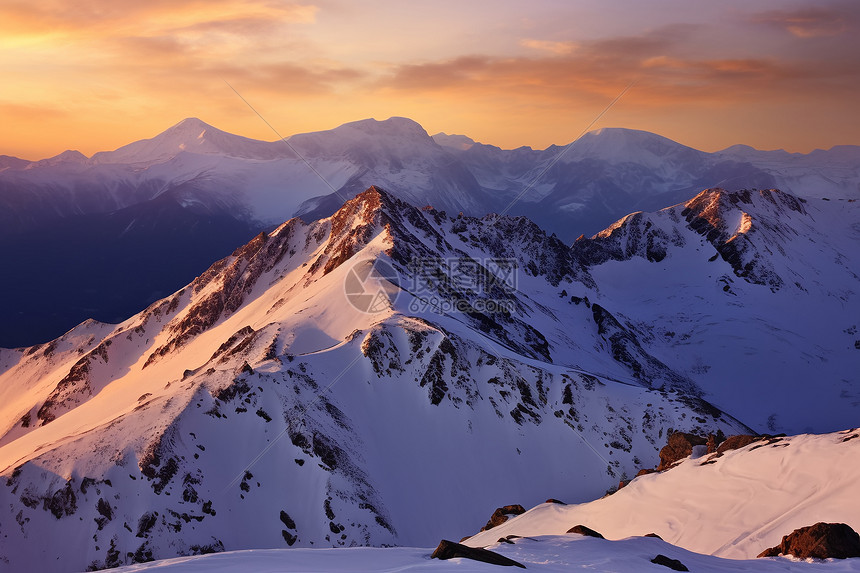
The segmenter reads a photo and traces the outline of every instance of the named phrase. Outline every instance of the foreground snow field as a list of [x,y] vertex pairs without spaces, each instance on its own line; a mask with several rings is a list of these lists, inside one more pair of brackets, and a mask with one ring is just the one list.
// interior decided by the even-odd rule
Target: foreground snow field
[[[526,566],[527,570],[548,573],[568,573],[579,570],[597,573],[657,573],[671,571],[650,561],[659,554],[681,561],[690,571],[700,573],[728,573],[750,571],[769,573],[839,573],[860,571],[860,559],[811,561],[777,558],[750,560],[733,560],[693,553],[654,538],[640,537],[611,541],[570,534],[516,540],[515,544],[499,544],[488,547]],[[444,561],[430,559],[431,548],[352,548],[316,550],[303,549],[242,551],[173,559],[125,567],[114,570],[120,573],[144,572],[151,573],[379,573],[422,572],[491,573],[520,571],[514,567],[506,568],[464,559]]]
[[[794,529],[820,520],[845,522],[860,529],[860,497],[855,494],[860,472],[860,430],[824,435],[806,435],[760,441],[720,456],[707,455],[688,459],[666,472],[643,476],[609,497],[579,505],[543,504],[492,529],[473,536],[463,543],[496,551],[535,571],[566,572],[580,569],[597,572],[652,572],[665,570],[650,562],[659,554],[679,561],[691,571],[712,573],[743,571],[812,573],[860,571],[860,559],[803,560],[786,557],[755,559],[756,555]],[[199,572],[228,573],[251,571],[258,573],[303,572],[375,572],[438,571],[477,572],[500,571],[498,566],[460,559],[445,562],[429,559],[432,549],[402,548],[356,548],[352,549],[244,551],[174,559],[122,568],[122,572],[185,573]],[[607,540],[563,533],[576,524],[586,524],[607,536]],[[497,541],[511,535],[518,535],[513,544]],[[663,539],[643,536],[647,533],[658,533]]]
[[822,435],[805,435],[759,441],[738,450],[728,451],[720,457],[709,455],[687,460],[667,471],[639,477],[613,495],[586,504],[572,505],[543,504],[497,527],[466,540],[468,546],[482,546],[508,535],[532,536],[564,533],[575,524],[583,524],[596,530],[609,539],[617,539],[654,532],[668,542],[694,552],[736,559],[753,559],[765,549],[777,545],[783,537],[798,528],[820,522],[843,522],[860,531],[860,497],[856,489],[860,479],[860,431],[854,430]]

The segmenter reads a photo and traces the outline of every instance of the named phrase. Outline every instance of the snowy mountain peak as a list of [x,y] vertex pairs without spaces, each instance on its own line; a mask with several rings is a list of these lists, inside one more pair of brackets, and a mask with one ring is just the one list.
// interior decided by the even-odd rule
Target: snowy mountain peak
[[612,163],[633,162],[649,165],[658,165],[660,161],[673,160],[690,160],[695,156],[703,155],[702,153],[665,137],[645,131],[623,128],[602,128],[587,133],[572,145],[571,153],[572,157],[599,159]]
[[0,155],[0,171],[11,169],[19,169],[23,168],[32,162],[12,156],[6,155]]
[[[680,330],[705,321],[695,316],[655,330],[635,316],[641,307],[671,311],[680,302],[633,304],[604,293],[616,285],[645,282],[603,279],[599,290],[595,274],[622,268],[590,268],[580,254],[523,217],[446,215],[437,209],[415,207],[378,186],[371,186],[342,205],[331,217],[307,224],[296,217],[270,233],[263,233],[215,264],[186,287],[118,325],[86,323],[50,344],[0,352],[0,484],[0,518],[7,541],[0,543],[0,556],[15,570],[66,571],[226,549],[270,547],[325,547],[436,542],[441,531],[468,534],[492,507],[509,500],[532,505],[552,494],[575,501],[596,497],[642,466],[637,460],[654,459],[668,429],[727,434],[749,431],[743,424],[705,401],[697,380],[717,361],[688,368],[671,354],[674,343],[695,335]],[[711,189],[689,206],[630,217],[616,229],[628,232],[622,244],[634,244],[633,222],[691,245],[689,256],[708,258],[701,237],[681,215],[717,211],[712,221],[725,220],[735,206],[755,217],[767,217],[767,205],[791,204],[775,192],[730,193]],[[75,541],[44,546],[45,537]],[[717,260],[700,265],[729,269]],[[790,210],[793,224],[804,215]],[[633,261],[640,272],[649,263]]]
[[441,132],[432,136],[434,141],[441,146],[455,149],[461,151],[465,151],[472,148],[476,143],[476,141],[464,135],[454,134],[448,134]]
[[[733,229],[739,229],[737,218],[738,213],[742,216],[751,217],[746,211],[770,211],[773,215],[773,219],[784,218],[790,211],[806,216],[806,211],[800,199],[777,189],[759,190],[747,190],[727,191],[721,188],[705,189],[695,197],[685,203],[685,214],[692,214],[705,221],[713,228],[723,232]],[[749,229],[748,225],[743,232]]]
[[335,130],[357,130],[369,135],[380,136],[411,136],[430,137],[420,124],[408,118],[395,116],[384,120],[378,120],[371,118],[348,123],[344,124]]
[[88,162],[88,158],[83,154],[76,150],[67,150],[53,157],[41,160],[28,166],[28,168],[33,168],[37,166],[51,166],[63,164],[83,164]]
[[776,189],[727,191],[721,188],[710,188],[685,203],[664,209],[656,213],[634,213],[623,218],[589,240],[577,241],[572,247],[588,264],[595,265],[611,259],[626,260],[634,256],[642,257],[653,262],[660,262],[672,253],[694,241],[703,240],[715,249],[720,258],[729,264],[736,275],[751,283],[778,289],[788,284],[798,284],[788,258],[778,257],[773,253],[785,254],[786,246],[811,233],[811,220],[802,200]]
[[94,163],[118,163],[135,164],[164,162],[181,153],[210,154],[249,159],[273,159],[285,154],[284,146],[279,142],[265,142],[231,134],[218,129],[196,118],[186,118],[153,138],[138,141],[119,148],[115,151],[96,153],[92,159]]

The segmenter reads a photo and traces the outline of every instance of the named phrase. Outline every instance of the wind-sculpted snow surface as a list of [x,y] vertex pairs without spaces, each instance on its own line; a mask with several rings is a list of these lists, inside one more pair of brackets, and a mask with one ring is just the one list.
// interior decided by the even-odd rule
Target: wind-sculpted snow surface
[[668,543],[699,553],[734,559],[752,559],[796,529],[822,521],[846,524],[860,530],[860,498],[854,494],[860,473],[860,430],[854,429],[831,434],[795,436],[756,441],[738,450],[689,458],[665,472],[640,476],[611,496],[585,504],[575,505],[542,504],[486,532],[479,533],[464,542],[471,546],[484,546],[508,535],[533,536],[562,534],[574,524],[586,524],[612,540],[655,533]]
[[[672,570],[655,564],[653,560],[660,555],[676,560],[690,571],[713,573],[733,573],[744,571],[771,573],[840,573],[860,571],[860,559],[811,562],[785,559],[751,560],[732,560],[693,553],[651,537],[637,537],[623,540],[609,541],[572,534],[556,536],[542,536],[497,543],[491,546],[492,550],[524,565],[527,570],[545,573],[566,573],[579,570],[601,573],[654,573]],[[497,566],[466,559],[442,561],[428,559],[432,549],[400,548],[317,549],[242,551],[177,559],[164,562],[142,564],[119,569],[120,573],[144,572],[171,573],[280,573],[284,571],[301,571],[305,573],[373,573],[388,572],[423,573],[491,573],[495,571],[518,571],[518,568],[501,569]]]
[[[442,536],[471,533],[502,500],[533,505],[551,494],[571,500],[593,499],[654,457],[669,429],[732,434],[747,428],[701,399],[695,383],[654,357],[629,325],[595,289],[594,278],[560,242],[523,219],[450,217],[431,209],[419,210],[374,187],[345,204],[333,217],[308,224],[296,219],[257,237],[180,290],[117,326],[87,321],[50,344],[0,352],[0,472],[0,569],[61,571],[107,567],[181,555],[250,548],[433,544]],[[364,284],[385,302],[370,313],[352,303],[344,288],[353,274],[375,278]],[[358,271],[384,264],[395,274],[380,277]]]

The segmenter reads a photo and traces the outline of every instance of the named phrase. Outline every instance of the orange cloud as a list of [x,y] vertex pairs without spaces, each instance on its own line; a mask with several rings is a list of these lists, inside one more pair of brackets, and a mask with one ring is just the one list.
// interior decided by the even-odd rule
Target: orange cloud
[[[700,132],[722,130],[726,146],[743,138],[729,138],[729,126],[744,128],[770,117],[769,131],[803,120],[806,131],[841,133],[841,142],[856,142],[859,124],[853,102],[860,87],[860,2],[815,3],[803,0],[806,8],[753,14],[754,7],[729,13],[709,3],[709,13],[695,22],[677,21],[695,12],[685,9],[663,15],[629,0],[630,18],[601,19],[576,3],[538,3],[528,22],[505,2],[495,7],[500,23],[486,27],[485,10],[457,5],[456,19],[443,13],[447,6],[394,9],[378,0],[360,8],[330,0],[316,6],[312,0],[162,0],[97,0],[3,1],[0,5],[0,71],[4,79],[2,100],[22,109],[0,105],[0,153],[12,153],[25,133],[33,150],[39,143],[26,125],[45,125],[41,109],[68,138],[45,138],[43,145],[76,146],[89,153],[153,134],[186,116],[200,116],[220,127],[254,137],[274,137],[224,84],[226,79],[286,134],[332,127],[341,122],[372,116],[409,115],[430,130],[459,131],[492,143],[543,145],[568,139],[559,116],[581,127],[634,78],[638,83],[605,119],[615,124],[664,132],[662,127]],[[606,29],[588,29],[589,36],[562,36],[581,9],[580,28],[600,21]],[[439,30],[447,17],[452,29]]]
[[564,55],[572,53],[576,49],[578,45],[576,42],[566,41],[550,41],[530,39],[524,39],[519,42],[520,46],[540,51],[558,55]]
[[318,8],[311,5],[288,3],[275,3],[258,0],[238,4],[230,0],[152,0],[145,2],[134,0],[93,1],[72,3],[61,0],[46,0],[36,3],[11,0],[0,5],[0,28],[4,33],[16,35],[41,34],[48,32],[58,32],[80,35],[98,31],[109,34],[120,34],[128,32],[130,28],[145,34],[154,31],[180,28],[210,21],[228,22],[250,17],[260,18],[267,17],[290,23],[314,23]]

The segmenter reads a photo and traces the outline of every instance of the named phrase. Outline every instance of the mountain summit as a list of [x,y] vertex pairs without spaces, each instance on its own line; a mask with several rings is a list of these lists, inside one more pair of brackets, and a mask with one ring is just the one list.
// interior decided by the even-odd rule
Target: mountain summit
[[653,459],[667,429],[731,433],[745,430],[744,425],[705,402],[692,380],[666,366],[600,294],[565,245],[523,218],[448,216],[438,210],[417,208],[374,186],[347,202],[330,218],[307,223],[295,218],[237,249],[183,288],[116,326],[87,321],[49,344],[0,352],[0,419],[10,421],[0,433],[0,522],[7,537],[0,543],[0,557],[13,568],[34,567],[46,572],[100,567],[194,553],[261,547],[325,547],[434,543],[442,531],[468,533],[501,498],[537,504],[550,490],[570,499],[591,499],[637,469],[637,459]]
[[[700,152],[652,133],[610,127],[587,134],[559,157],[563,147],[502,149],[458,136],[432,138],[413,120],[395,117],[380,121],[367,119],[322,132],[294,135],[288,141],[305,159],[300,158],[282,141],[263,142],[228,134],[194,118],[187,119],[154,137],[88,158],[68,153],[46,162],[28,162],[0,156],[0,247],[9,257],[10,267],[28,270],[0,288],[0,346],[28,345],[56,337],[87,317],[115,321],[180,287],[236,245],[297,215],[309,221],[330,217],[347,200],[375,184],[413,205],[431,205],[440,211],[480,217],[496,211],[525,216],[569,245],[580,235],[593,235],[633,211],[655,211],[687,200],[704,189],[776,188],[800,198],[846,200],[857,197],[859,147],[841,147],[800,156],[738,148],[716,153]],[[145,285],[117,259],[153,260]],[[93,282],[103,276],[111,296],[105,296]],[[92,253],[86,266],[74,263],[80,252]]]
[[150,164],[168,160],[183,152],[199,154],[220,155],[247,159],[270,160],[284,155],[289,152],[281,142],[265,142],[231,134],[218,129],[196,118],[187,118],[153,138],[132,143],[112,151],[96,153],[91,160],[97,164]]

